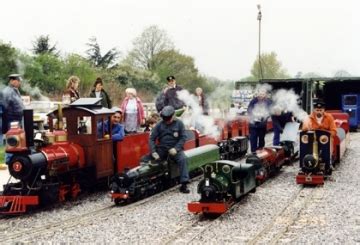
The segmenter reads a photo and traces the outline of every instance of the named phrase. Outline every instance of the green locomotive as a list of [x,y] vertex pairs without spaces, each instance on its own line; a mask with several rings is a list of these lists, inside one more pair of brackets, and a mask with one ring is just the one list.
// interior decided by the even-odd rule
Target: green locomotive
[[[178,181],[180,175],[179,168],[171,158],[168,158],[168,160],[159,162],[152,161],[148,162],[143,162],[140,166],[116,175],[112,178],[111,189],[111,196],[115,203],[118,204],[125,201],[134,201],[161,191],[175,185]],[[188,168],[190,174],[194,174],[202,166],[206,164],[220,159],[219,146],[210,144],[189,150],[184,152],[187,160]]]

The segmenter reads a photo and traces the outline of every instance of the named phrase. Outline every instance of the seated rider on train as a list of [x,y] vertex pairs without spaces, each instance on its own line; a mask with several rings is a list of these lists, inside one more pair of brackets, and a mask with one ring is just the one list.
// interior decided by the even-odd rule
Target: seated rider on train
[[326,130],[330,132],[333,138],[336,134],[336,128],[335,121],[333,117],[330,113],[326,113],[325,110],[325,106],[324,102],[320,101],[319,101],[314,104],[314,108],[312,113],[304,120],[302,128],[303,131],[314,130]]
[[166,106],[161,110],[160,114],[162,121],[158,122],[151,132],[149,143],[151,154],[147,156],[143,157],[142,161],[146,162],[152,159],[157,161],[158,160],[167,160],[168,157],[171,157],[178,165],[180,169],[180,184],[181,182],[180,192],[185,193],[191,193],[186,184],[189,182],[189,175],[187,167],[187,163],[185,155],[183,149],[186,138],[185,127],[181,120],[174,117],[175,111],[172,106]]
[[[332,139],[337,133],[335,121],[333,117],[330,113],[326,113],[325,110],[325,104],[323,101],[319,100],[314,104],[314,108],[312,113],[305,119],[303,123],[302,128],[303,131],[316,130],[325,130],[330,132]],[[335,150],[333,147],[333,151]]]
[[[124,128],[124,126],[120,123],[122,118],[122,111],[119,107],[114,107],[111,109],[115,112],[114,113],[111,117],[111,122],[112,126],[111,131],[111,137],[113,142],[119,141],[123,139],[125,135]],[[110,123],[109,119],[108,121],[107,119],[104,123],[98,123],[97,127],[98,133],[98,137],[102,137],[102,128],[104,128],[104,135],[109,135]]]

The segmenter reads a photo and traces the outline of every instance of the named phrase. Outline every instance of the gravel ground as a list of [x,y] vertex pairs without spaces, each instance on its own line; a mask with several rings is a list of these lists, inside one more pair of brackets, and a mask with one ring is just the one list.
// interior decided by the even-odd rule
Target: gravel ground
[[360,191],[358,178],[360,167],[356,160],[360,155],[360,137],[360,133],[355,133],[350,136],[352,141],[343,161],[333,175],[333,181],[327,181],[323,187],[313,188],[304,188],[295,184],[295,176],[298,170],[298,161],[291,166],[285,166],[277,176],[258,187],[256,193],[252,193],[246,196],[227,213],[215,220],[204,219],[203,216],[190,214],[186,208],[187,203],[200,198],[196,192],[197,180],[190,184],[191,193],[187,195],[178,193],[177,187],[155,196],[133,204],[121,207],[113,207],[106,193],[98,193],[87,197],[79,201],[37,212],[26,216],[2,219],[0,223],[0,233],[3,243],[28,242],[82,243],[163,244],[197,244],[201,243],[220,244],[267,244],[284,243],[305,244],[324,243],[351,244],[360,243],[360,216],[358,212],[360,197]]

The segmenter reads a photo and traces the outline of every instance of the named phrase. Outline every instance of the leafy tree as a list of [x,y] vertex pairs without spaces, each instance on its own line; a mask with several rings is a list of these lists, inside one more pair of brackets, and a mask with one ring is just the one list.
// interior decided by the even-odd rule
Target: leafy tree
[[17,57],[17,50],[9,44],[1,42],[0,40],[0,79],[1,83],[6,84],[7,84],[9,74],[18,72],[16,61]]
[[152,102],[152,99],[157,93],[161,88],[161,83],[159,78],[157,74],[146,70],[137,68],[129,65],[125,63],[121,63],[117,68],[112,71],[114,80],[118,82],[123,88],[130,87],[134,87],[138,92],[138,94],[142,94],[142,100],[145,101]]
[[112,66],[116,61],[120,54],[120,52],[115,48],[110,49],[103,57],[101,53],[100,47],[95,37],[93,37],[89,39],[91,41],[86,45],[90,47],[89,48],[86,52],[88,56],[88,60],[96,67],[100,67],[105,69],[109,68],[113,68],[113,66]]
[[48,93],[56,93],[59,91],[63,91],[65,86],[64,87],[66,77],[63,71],[63,65],[64,67],[63,61],[56,56],[51,54],[45,53],[46,54],[41,54],[37,56],[33,59],[26,65],[25,76],[28,80],[31,86],[39,87],[41,91]]
[[162,51],[153,57],[152,63],[155,64],[155,68],[154,72],[158,74],[159,77],[165,86],[166,77],[170,75],[174,75],[179,85],[186,89],[190,91],[194,91],[196,87],[202,87],[206,91],[210,90],[209,84],[207,84],[206,79],[198,74],[198,69],[195,67],[194,60],[191,56],[184,55],[175,50],[170,50],[166,51]]
[[255,81],[263,78],[265,79],[278,78],[289,78],[289,76],[286,71],[282,66],[281,62],[277,60],[277,55],[274,51],[270,53],[265,53],[261,55],[261,61],[259,64],[259,58],[257,58],[253,64],[251,71],[251,74]]
[[334,73],[334,77],[351,77],[351,75],[348,71],[344,70],[339,70]]
[[[83,96],[88,96],[98,73],[98,70],[93,68],[90,62],[85,58],[79,55],[75,54],[69,54],[69,55],[65,57],[64,62],[63,72],[65,77],[65,80],[69,78],[70,76],[75,75],[79,77],[81,82],[80,81],[79,88],[80,94]],[[64,84],[63,88],[65,88],[65,81],[62,83]]]
[[57,51],[56,44],[52,46],[50,43],[50,39],[49,35],[40,35],[40,36],[36,38],[36,39],[33,43],[33,48],[32,50],[35,55],[46,54],[51,54],[57,56],[59,55],[59,52]]
[[302,74],[301,78],[317,78],[322,77],[324,76],[316,72],[308,72],[304,74]]
[[156,67],[154,57],[161,52],[173,49],[174,45],[168,36],[165,30],[161,29],[155,25],[152,25],[145,29],[140,36],[136,38],[133,42],[133,48],[128,55],[127,60],[133,65],[137,67],[149,70],[154,70]]

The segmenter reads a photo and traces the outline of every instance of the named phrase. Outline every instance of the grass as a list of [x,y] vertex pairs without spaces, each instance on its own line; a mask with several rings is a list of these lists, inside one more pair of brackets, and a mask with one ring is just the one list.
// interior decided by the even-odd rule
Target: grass
[[5,163],[5,159],[4,161],[5,155],[5,146],[1,144],[0,147],[0,164]]

